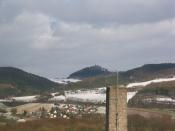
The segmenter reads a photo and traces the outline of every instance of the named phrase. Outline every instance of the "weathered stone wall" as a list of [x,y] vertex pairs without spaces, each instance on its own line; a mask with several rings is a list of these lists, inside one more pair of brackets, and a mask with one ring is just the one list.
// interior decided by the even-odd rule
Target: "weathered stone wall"
[[113,86],[107,88],[106,99],[106,131],[127,131],[127,89],[122,87],[115,88],[117,87]]
[[106,101],[107,105],[106,103],[106,131],[116,131],[116,95],[117,91],[116,93],[116,88],[107,88],[107,92],[106,95],[107,93]]

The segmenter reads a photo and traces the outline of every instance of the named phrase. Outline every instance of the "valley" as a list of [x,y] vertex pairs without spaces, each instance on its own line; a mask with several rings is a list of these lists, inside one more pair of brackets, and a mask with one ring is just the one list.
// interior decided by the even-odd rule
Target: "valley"
[[[42,89],[43,82],[37,90],[33,91],[34,88],[30,88],[25,85],[22,88],[11,83],[10,81],[6,82],[1,77],[2,84],[0,85],[2,89],[14,89],[20,90],[27,87],[26,93],[8,93],[0,98],[0,124],[4,129],[9,130],[5,125],[9,123],[12,127],[19,124],[23,127],[28,128],[28,124],[33,124],[34,121],[41,122],[59,121],[62,120],[69,123],[72,119],[85,121],[91,119],[91,121],[100,121],[102,125],[104,120],[106,109],[105,110],[106,98],[106,86],[116,85],[115,84],[116,75],[115,72],[111,72],[108,74],[94,76],[86,78],[85,77],[77,79],[78,78],[51,79],[45,80],[58,86],[47,90],[48,86]],[[164,72],[165,73],[164,77],[155,77],[151,80],[151,76],[148,80],[147,75],[141,81],[137,80],[129,79],[127,78],[134,78],[130,76],[124,77],[123,72],[119,74],[119,83],[124,84],[127,88],[128,92],[127,94],[128,110],[128,114],[129,128],[137,129],[131,121],[138,121],[134,118],[142,119],[144,121],[148,121],[151,119],[155,119],[155,124],[159,124],[162,122],[158,119],[166,119],[172,123],[174,123],[175,119],[175,78],[175,74],[167,75],[166,70],[164,71],[157,71],[160,72]],[[89,129],[85,126],[81,127],[77,126],[78,128]],[[148,123],[148,128],[153,128]],[[29,94],[27,91],[32,89]],[[173,129],[175,128],[170,124],[172,128]],[[133,73],[132,76],[136,76]],[[54,129],[55,125],[52,125]],[[141,122],[140,125],[143,126]],[[92,127],[92,129],[97,130]],[[96,116],[95,118],[92,116]],[[146,127],[144,130],[146,131]],[[20,83],[17,84],[21,85]],[[12,124],[17,123],[14,125]]]

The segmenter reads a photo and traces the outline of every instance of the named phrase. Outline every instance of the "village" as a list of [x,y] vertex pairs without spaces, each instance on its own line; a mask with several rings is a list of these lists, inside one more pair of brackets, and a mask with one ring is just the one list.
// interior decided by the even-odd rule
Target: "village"
[[101,114],[105,112],[105,107],[103,106],[94,105],[86,104],[68,104],[50,103],[30,103],[26,104],[18,106],[12,108],[8,108],[4,109],[4,112],[0,112],[0,116],[6,118],[6,119],[10,119],[17,122],[26,122],[26,121],[42,119],[47,118],[51,119],[58,118],[70,119],[75,118],[80,118],[86,115],[99,114]]
[[87,106],[85,105],[80,105],[76,104],[78,105],[70,104],[57,104],[57,105],[52,106],[50,110],[46,109],[43,107],[41,107],[37,110],[32,112],[28,112],[25,110],[21,113],[26,115],[24,115],[24,118],[28,119],[32,119],[49,118],[63,118],[67,119],[74,118],[79,118],[83,116],[81,115],[89,114],[93,114],[97,112],[97,106],[91,105]]

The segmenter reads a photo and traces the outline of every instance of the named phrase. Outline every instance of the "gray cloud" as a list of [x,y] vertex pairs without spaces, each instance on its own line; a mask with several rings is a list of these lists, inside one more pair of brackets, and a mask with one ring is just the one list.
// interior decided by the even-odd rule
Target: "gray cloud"
[[171,62],[175,62],[174,44],[175,36],[175,16],[174,9],[175,3],[171,0],[153,0],[149,1],[139,0],[129,0],[125,1],[119,0],[87,0],[89,1],[76,0],[72,1],[68,0],[52,0],[48,1],[38,0],[0,0],[0,60],[1,58],[0,66],[15,66],[37,74],[49,77],[60,77],[65,76],[74,71],[80,68],[91,65],[98,64],[113,70],[119,69],[124,70],[135,67],[142,64],[148,63]]
[[165,19],[173,18],[175,16],[174,11],[175,11],[174,6],[175,2],[171,0],[153,0],[149,1],[139,0],[124,0],[126,1],[120,0],[72,0],[74,1],[66,0],[51,0],[47,1],[39,0],[3,0],[2,4],[1,5],[1,12],[2,10],[1,16],[7,17],[10,18],[8,16],[12,17],[25,10],[36,13],[37,12],[41,12],[47,15],[66,21],[73,22],[96,23],[97,25],[100,23],[106,24],[110,23],[121,24],[126,23],[128,24],[133,23],[150,22],[159,21]]

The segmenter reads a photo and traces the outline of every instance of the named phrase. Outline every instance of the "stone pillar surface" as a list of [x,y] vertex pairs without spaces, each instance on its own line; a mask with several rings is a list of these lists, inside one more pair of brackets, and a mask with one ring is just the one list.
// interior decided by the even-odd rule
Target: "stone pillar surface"
[[127,131],[127,88],[120,87],[118,88],[117,89],[117,94],[116,92],[117,96],[116,109],[117,116],[117,120],[116,118],[117,122],[116,121],[117,125],[117,131]]
[[123,87],[119,87],[111,86],[112,87],[108,87],[106,93],[106,125],[105,130],[108,131],[127,131],[127,89]]

